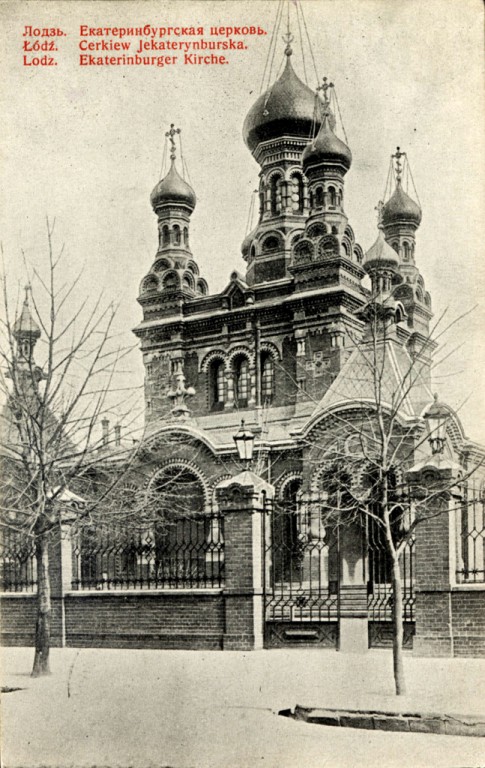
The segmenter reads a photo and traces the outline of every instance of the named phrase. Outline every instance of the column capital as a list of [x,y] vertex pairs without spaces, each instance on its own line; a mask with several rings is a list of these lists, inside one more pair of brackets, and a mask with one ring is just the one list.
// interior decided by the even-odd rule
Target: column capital
[[250,470],[244,470],[238,474],[222,481],[216,487],[216,496],[219,506],[224,507],[231,507],[232,509],[252,507],[255,508],[260,508],[260,504],[263,494],[269,499],[273,499],[275,490],[273,486]]

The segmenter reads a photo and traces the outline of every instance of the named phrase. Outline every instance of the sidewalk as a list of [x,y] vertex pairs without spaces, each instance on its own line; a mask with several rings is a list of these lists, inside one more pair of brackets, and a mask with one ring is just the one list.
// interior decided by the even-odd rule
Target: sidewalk
[[364,656],[317,650],[281,650],[246,653],[224,652],[70,649],[52,650],[52,677],[34,680],[29,675],[33,650],[10,648],[3,650],[3,686],[25,689],[3,695],[3,768],[22,766],[133,766],[143,768],[150,766],[249,768],[263,764],[265,768],[370,767],[395,768],[485,766],[485,739],[410,733],[393,733],[317,726],[276,716],[278,711],[300,705],[306,707],[442,712],[485,716],[484,696],[485,660],[405,659],[408,695],[398,698],[393,695],[391,654],[386,651],[371,651]]

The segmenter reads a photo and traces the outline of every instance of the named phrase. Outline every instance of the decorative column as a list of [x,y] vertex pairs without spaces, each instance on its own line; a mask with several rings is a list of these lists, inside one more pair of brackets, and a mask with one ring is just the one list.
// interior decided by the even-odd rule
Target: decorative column
[[274,497],[274,487],[247,469],[232,478],[222,481],[216,488],[216,498],[224,520],[225,562],[225,587],[224,591],[225,613],[225,627],[223,647],[230,650],[254,650],[263,648],[264,620],[263,589],[264,581],[263,540],[265,506],[266,501],[270,502]]
[[459,506],[461,492],[457,483],[460,471],[460,466],[438,452],[411,468],[406,477],[410,484],[412,497],[416,505],[416,515],[423,517],[416,529],[415,554],[415,605],[414,609],[416,628],[412,651],[418,656],[454,656],[454,647],[452,606],[452,589],[455,579],[455,522],[452,507]]

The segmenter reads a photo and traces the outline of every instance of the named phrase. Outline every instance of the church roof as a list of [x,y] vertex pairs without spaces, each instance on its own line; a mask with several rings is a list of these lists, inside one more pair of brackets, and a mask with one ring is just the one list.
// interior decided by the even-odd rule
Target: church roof
[[[418,418],[432,397],[431,391],[425,382],[419,367],[412,359],[407,350],[398,343],[390,339],[378,343],[375,354],[371,345],[361,344],[354,348],[338,375],[315,409],[310,420],[313,421],[325,412],[354,403],[366,402],[372,405],[379,399],[382,405],[397,410],[400,416],[407,420]],[[380,393],[376,398],[375,390],[377,375],[380,382]]]
[[303,153],[302,158],[303,167],[305,171],[311,166],[323,163],[339,163],[344,169],[344,173],[350,168],[352,160],[352,154],[349,148],[334,132],[331,124],[330,115],[326,113],[319,131],[316,137],[312,142],[308,144]]
[[368,270],[380,266],[399,266],[399,257],[395,250],[386,242],[382,228],[380,228],[377,239],[367,252],[366,252],[363,263],[363,267]]

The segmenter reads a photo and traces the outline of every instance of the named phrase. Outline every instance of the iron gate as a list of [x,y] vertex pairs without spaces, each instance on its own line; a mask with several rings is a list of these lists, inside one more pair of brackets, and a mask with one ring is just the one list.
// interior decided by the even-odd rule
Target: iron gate
[[339,606],[339,543],[338,530],[325,526],[321,512],[322,507],[318,499],[302,496],[297,501],[287,500],[280,503],[267,503],[265,516],[264,547],[265,578],[264,597],[265,627],[265,647],[298,646],[337,646]]
[[[391,573],[391,561],[386,549],[383,529],[376,521],[369,517],[366,522],[366,536],[367,544],[369,647],[386,647],[392,644],[393,631],[392,626],[392,613],[393,603]],[[413,536],[406,544],[400,558],[402,587],[403,591],[404,646],[411,647],[415,630],[414,616],[415,540]]]

